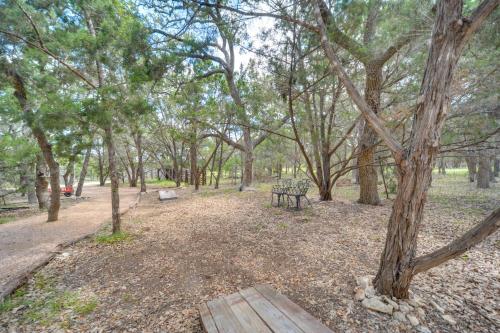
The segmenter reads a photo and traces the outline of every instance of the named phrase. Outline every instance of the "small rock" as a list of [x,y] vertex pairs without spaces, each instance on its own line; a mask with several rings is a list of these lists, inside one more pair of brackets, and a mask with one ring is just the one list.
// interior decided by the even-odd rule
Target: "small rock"
[[21,305],[17,307],[13,309],[12,308],[12,313],[14,314],[18,312],[20,310],[21,310],[27,306],[25,305]]
[[422,333],[432,333],[429,328],[428,328],[425,326],[424,326],[421,325],[417,327],[417,332]]
[[443,314],[444,314],[445,310],[435,302],[432,300],[431,299],[430,303],[437,311]]
[[393,315],[394,319],[395,319],[401,322],[405,322],[407,321],[406,318],[405,314],[399,311],[397,311],[393,313]]
[[416,326],[419,325],[419,321],[414,315],[408,314],[407,313],[407,317],[410,322],[412,326]]
[[365,293],[366,297],[374,297],[375,295],[375,289],[371,286],[367,286],[367,288],[365,288]]
[[159,200],[162,201],[168,200],[177,199],[177,195],[175,191],[171,190],[160,190],[159,193]]
[[384,301],[392,306],[393,306],[394,310],[399,310],[399,304],[396,302],[385,296],[382,296],[382,298]]
[[64,252],[60,255],[65,258],[71,255],[69,254],[71,253],[66,252]]
[[403,313],[407,313],[412,311],[414,309],[411,306],[404,302],[400,302],[399,307],[399,308]]
[[456,324],[456,320],[450,315],[442,315],[442,318],[449,323],[449,324],[454,325]]
[[420,306],[420,304],[419,304],[413,299],[409,299],[408,298],[407,303],[410,305],[416,308]]
[[354,290],[355,294],[354,296],[355,300],[360,301],[362,301],[365,297],[365,291],[364,289],[360,287],[356,287]]
[[392,314],[393,310],[393,306],[383,303],[379,298],[375,297],[372,297],[374,298],[366,298],[362,301],[362,305],[367,308],[371,310],[389,314]]
[[367,287],[371,285],[371,280],[370,276],[365,276],[361,277],[358,277],[356,280],[357,283],[361,288],[366,289]]
[[418,314],[418,316],[422,319],[426,318],[425,317],[425,311],[421,308],[417,308],[417,310],[416,310]]

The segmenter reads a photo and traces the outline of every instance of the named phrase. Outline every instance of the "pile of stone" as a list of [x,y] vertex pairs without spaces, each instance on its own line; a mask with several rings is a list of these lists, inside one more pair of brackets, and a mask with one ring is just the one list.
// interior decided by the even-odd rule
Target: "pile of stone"
[[393,319],[403,323],[407,323],[414,327],[418,332],[425,333],[431,333],[430,329],[421,324],[425,321],[426,314],[424,309],[431,306],[441,314],[442,318],[452,325],[457,324],[451,315],[446,315],[444,309],[435,302],[431,300],[430,304],[426,304],[422,299],[410,292],[410,298],[406,300],[401,300],[394,297],[390,298],[384,295],[377,295],[377,294],[372,284],[373,276],[364,276],[356,278],[357,285],[354,290],[354,296],[355,300],[360,301],[362,306],[370,310],[391,315]]

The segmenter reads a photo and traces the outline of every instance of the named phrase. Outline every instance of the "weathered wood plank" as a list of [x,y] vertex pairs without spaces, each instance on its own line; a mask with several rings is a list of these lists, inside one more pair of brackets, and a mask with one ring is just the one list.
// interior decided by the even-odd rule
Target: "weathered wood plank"
[[202,324],[205,331],[205,332],[210,333],[217,333],[219,332],[214,321],[209,309],[208,308],[206,304],[204,303],[205,304],[201,304],[198,308],[200,313],[201,319]]
[[208,302],[207,305],[212,315],[214,321],[220,333],[247,333],[243,328],[225,300],[223,298],[219,298]]
[[240,291],[241,295],[254,310],[257,314],[271,329],[274,333],[303,333],[305,332],[295,325],[292,321],[265,298],[254,288],[249,288],[244,290]]
[[263,333],[273,333],[269,328],[261,319],[250,306],[241,296],[239,293],[235,293],[225,297],[226,301],[244,329],[248,332]]
[[259,292],[290,319],[299,327],[306,332],[325,333],[333,333],[332,331],[311,315],[285,296],[277,292],[268,285],[258,285],[254,288]]

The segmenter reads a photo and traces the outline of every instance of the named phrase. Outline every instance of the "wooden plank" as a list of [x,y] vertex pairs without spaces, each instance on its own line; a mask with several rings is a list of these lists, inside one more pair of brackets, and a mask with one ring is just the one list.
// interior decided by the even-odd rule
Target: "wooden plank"
[[218,298],[218,299],[208,302],[207,305],[212,315],[214,321],[220,333],[246,333],[227,303],[223,298]]
[[311,315],[285,296],[277,292],[268,285],[259,285],[254,288],[289,318],[299,327],[306,332],[325,333],[333,333],[332,331]]
[[261,319],[250,306],[241,296],[239,293],[235,293],[225,297],[226,301],[235,315],[246,332],[259,333],[273,333],[269,328]]
[[206,333],[217,333],[219,332],[214,321],[209,309],[205,303],[203,303],[198,307],[199,309],[200,314],[203,327]]
[[249,288],[239,292],[242,296],[258,315],[271,329],[275,333],[303,333],[305,332],[298,327],[292,321],[265,298],[254,288]]

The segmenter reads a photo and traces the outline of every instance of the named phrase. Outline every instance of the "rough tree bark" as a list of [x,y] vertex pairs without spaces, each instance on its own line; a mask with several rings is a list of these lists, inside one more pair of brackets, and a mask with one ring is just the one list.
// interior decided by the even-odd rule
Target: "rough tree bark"
[[[408,148],[404,149],[401,145],[391,134],[381,119],[374,113],[361,96],[343,68],[328,38],[326,27],[321,14],[320,0],[315,5],[315,14],[323,48],[330,63],[330,69],[337,74],[344,84],[349,95],[370,125],[391,151],[397,168],[398,190],[389,222],[385,245],[374,284],[379,292],[400,298],[407,298],[411,280],[417,272],[416,267],[420,260],[416,256],[418,232],[421,222],[435,157],[439,150],[439,142],[450,101],[449,93],[454,70],[464,46],[474,33],[499,4],[499,0],[485,0],[474,12],[471,18],[464,18],[462,14],[463,0],[442,0],[436,5],[437,13],[433,30],[429,53],[418,99]],[[493,228],[485,227],[490,231],[477,233],[473,232],[466,234],[467,244],[476,244],[493,232],[498,229],[498,213],[493,213]],[[455,257],[459,252],[448,247],[446,255],[439,255],[448,259]],[[479,237],[469,238],[476,235]]]
[[475,181],[477,172],[477,160],[476,156],[472,153],[470,152],[469,151],[465,157],[466,164],[468,169],[468,174],[469,180],[472,184]]
[[477,184],[477,188],[483,189],[491,187],[490,186],[490,158],[483,149],[479,153],[478,163]]
[[86,151],[80,174],[76,192],[75,193],[75,197],[80,197],[82,192],[85,179],[87,172],[91,154],[92,147],[90,146],[89,146]]
[[48,183],[46,174],[48,170],[43,156],[40,152],[39,154],[38,152],[36,160],[36,175],[35,190],[38,202],[39,209],[43,209],[48,208],[48,202],[49,198],[48,191]]
[[6,66],[4,69],[7,76],[11,81],[15,91],[14,94],[22,109],[26,123],[35,138],[42,153],[50,173],[50,184],[51,188],[50,203],[48,210],[48,215],[47,222],[57,221],[60,204],[60,185],[59,178],[60,174],[59,169],[59,165],[55,159],[52,151],[52,147],[41,127],[36,123],[35,116],[28,102],[27,94],[24,81],[20,75],[13,69]]

